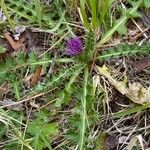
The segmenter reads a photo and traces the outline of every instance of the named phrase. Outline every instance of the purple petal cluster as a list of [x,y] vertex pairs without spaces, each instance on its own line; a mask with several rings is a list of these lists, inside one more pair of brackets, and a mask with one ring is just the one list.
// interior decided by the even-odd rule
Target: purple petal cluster
[[70,38],[67,42],[66,48],[66,52],[64,52],[68,55],[73,56],[79,55],[82,51],[83,53],[83,46],[82,41],[77,37],[73,37],[75,38]]

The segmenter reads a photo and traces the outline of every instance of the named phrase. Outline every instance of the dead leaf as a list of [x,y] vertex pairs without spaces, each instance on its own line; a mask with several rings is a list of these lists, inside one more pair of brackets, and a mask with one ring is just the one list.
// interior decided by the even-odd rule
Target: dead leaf
[[39,80],[41,76],[42,72],[42,66],[40,65],[38,66],[37,67],[34,74],[31,79],[30,85],[32,86],[36,84]]
[[122,136],[118,138],[118,143],[121,144],[125,142],[126,142],[126,141],[128,138],[128,136]]
[[4,22],[8,19],[7,18],[2,11],[2,8],[0,11],[0,22]]
[[38,109],[40,107],[39,104],[33,103],[35,102],[30,102],[31,107]]
[[150,58],[144,58],[134,63],[133,65],[136,69],[137,71],[135,72],[139,72],[148,67],[150,67]]
[[106,142],[105,140],[106,148],[108,150],[112,150],[116,149],[118,144],[118,140],[116,136],[114,135],[107,135]]
[[149,14],[150,16],[149,9],[145,10],[147,9],[145,9],[138,12],[140,13],[142,17],[141,17],[144,25],[147,27],[149,27],[150,25],[150,19]]
[[141,87],[143,86],[139,83],[131,83],[133,84],[129,84],[128,93],[125,94],[130,98],[130,99],[136,103],[141,104],[143,104],[145,102],[150,102],[150,87],[148,88]]
[[26,28],[25,26],[15,26],[15,30],[14,28],[15,32],[15,33],[20,34],[24,32]]
[[14,40],[19,40],[20,37],[23,32],[24,34],[26,27],[24,26],[15,26],[15,30],[14,28],[15,32],[16,33],[12,36],[16,39]]
[[95,150],[112,150],[116,149],[116,148],[118,144],[118,140],[116,136],[117,135],[109,135],[104,132],[101,132],[96,142],[96,145]]
[[[23,108],[23,104],[22,103],[16,104],[16,102],[10,99],[6,99],[2,101],[0,101],[0,105],[2,106],[6,106],[7,109],[11,110],[20,111],[25,110]],[[9,107],[9,105],[10,105],[10,106]]]
[[32,78],[34,74],[30,74],[25,76],[23,81],[25,85],[25,86],[29,87],[30,86],[31,78]]
[[2,98],[4,94],[7,94],[10,90],[8,85],[6,84],[4,84],[0,86],[0,98]]
[[110,72],[111,72],[105,65],[102,67],[98,67],[98,66],[96,67],[100,75],[101,75],[107,78],[109,81],[119,92],[127,97],[134,102],[138,104],[150,103],[150,87],[146,88],[145,88],[139,83],[135,83],[129,84],[129,88],[123,81],[117,81],[117,79],[113,78]]
[[5,32],[7,33],[4,33],[4,36],[12,47],[15,51],[21,50],[25,50],[25,48],[24,44],[25,40],[24,36],[20,36],[19,40],[17,41],[16,41],[11,37],[9,32]]
[[142,136],[140,135],[136,135],[138,136],[134,136],[133,139],[132,137],[127,147],[128,150],[133,150],[135,145],[136,147],[138,145],[140,149],[141,150],[145,150]]

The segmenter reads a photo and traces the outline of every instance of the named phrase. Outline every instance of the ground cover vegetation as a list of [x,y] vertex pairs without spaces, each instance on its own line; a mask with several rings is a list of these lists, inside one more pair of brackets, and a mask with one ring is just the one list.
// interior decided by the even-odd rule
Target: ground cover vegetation
[[9,150],[113,150],[150,150],[150,48],[149,34],[150,28],[150,0],[1,0],[0,3],[0,100],[0,149]]

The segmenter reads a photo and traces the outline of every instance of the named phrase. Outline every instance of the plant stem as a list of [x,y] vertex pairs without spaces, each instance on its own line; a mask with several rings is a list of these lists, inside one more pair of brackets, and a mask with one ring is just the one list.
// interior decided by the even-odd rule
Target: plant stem
[[81,133],[79,143],[79,150],[83,150],[85,136],[86,126],[86,102],[87,90],[88,76],[88,67],[86,67],[84,71],[84,87],[83,85],[84,91],[83,96],[82,107],[83,105],[82,112],[83,110],[82,114],[82,118],[81,131],[80,129]]

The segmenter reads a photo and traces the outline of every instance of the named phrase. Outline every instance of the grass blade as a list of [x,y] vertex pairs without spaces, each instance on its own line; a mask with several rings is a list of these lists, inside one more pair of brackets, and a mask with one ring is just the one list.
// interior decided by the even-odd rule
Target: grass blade
[[95,30],[97,26],[97,19],[98,21],[97,17],[96,4],[97,4],[95,0],[90,0],[91,11],[92,17],[92,21],[91,19],[92,24],[92,28]]
[[[109,9],[109,4],[110,0],[105,0],[104,3],[103,9],[102,13],[98,12],[101,14],[100,17],[100,23],[98,24],[101,24],[104,19],[104,18],[107,13],[108,7]],[[101,3],[101,0],[98,2]],[[100,8],[99,7],[99,9],[100,9]]]
[[[99,47],[103,44],[108,41],[117,29],[128,19],[128,16],[126,15],[124,16],[118,20],[114,27],[107,32],[102,39],[98,42],[97,47]],[[138,9],[139,5],[138,3],[137,5],[130,10],[129,15],[131,15]]]
[[84,25],[87,30],[89,30],[88,18],[87,17],[85,9],[86,1],[87,0],[80,0],[80,8],[82,9],[79,9],[79,12],[81,19],[82,20]]

